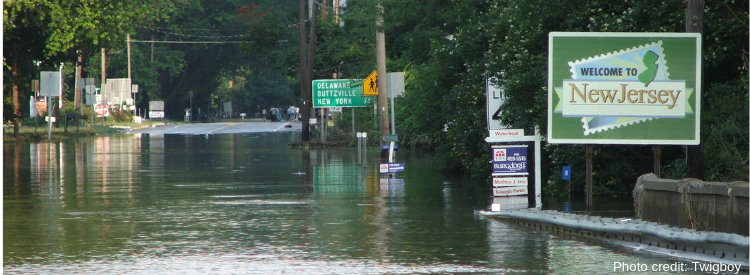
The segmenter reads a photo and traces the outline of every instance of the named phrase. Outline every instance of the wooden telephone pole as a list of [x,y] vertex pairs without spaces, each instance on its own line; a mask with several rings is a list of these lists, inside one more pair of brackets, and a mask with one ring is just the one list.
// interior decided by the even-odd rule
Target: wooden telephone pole
[[[703,27],[704,6],[705,6],[704,0],[687,0],[686,23],[686,28],[685,32],[690,33],[702,33]],[[704,179],[705,177],[704,173],[705,167],[703,156],[703,147],[702,142],[697,145],[691,145],[687,146],[687,177],[691,178]],[[702,68],[700,68],[701,78],[703,77]],[[700,89],[703,87],[696,87],[696,89]],[[701,126],[700,121],[697,125]],[[703,102],[702,98],[698,99]],[[698,129],[700,134],[702,132]]]
[[383,17],[383,8],[381,3],[379,2],[377,6],[378,10],[378,15],[376,21],[377,28],[376,33],[377,74],[378,97],[379,121],[379,127],[381,135],[390,134],[389,118],[387,108],[388,105],[386,60],[385,55],[385,37],[383,27],[384,20]]

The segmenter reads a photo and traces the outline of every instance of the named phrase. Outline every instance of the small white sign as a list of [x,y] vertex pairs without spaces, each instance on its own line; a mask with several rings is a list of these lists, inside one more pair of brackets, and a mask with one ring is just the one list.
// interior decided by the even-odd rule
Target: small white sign
[[500,211],[515,210],[524,209],[528,208],[528,198],[524,196],[512,196],[510,197],[495,197],[491,206],[491,210],[494,212]]
[[153,119],[157,118],[161,119],[165,117],[164,111],[149,111],[149,118]]
[[389,164],[380,164],[379,169],[380,173],[388,173],[389,170],[388,165]]
[[511,139],[514,137],[522,137],[526,134],[525,133],[524,129],[503,129],[499,130],[489,130],[489,137],[494,138],[507,138]]
[[330,112],[332,112],[341,113],[342,111],[342,107],[330,107],[328,108]]
[[45,116],[45,121],[49,122],[51,119],[51,122],[56,122],[56,117],[51,117],[47,116],[46,118]]
[[493,179],[493,187],[501,187],[522,186],[528,186],[528,177],[496,177],[494,178]]
[[527,206],[528,206],[528,197],[526,196],[511,196],[507,197],[494,197],[492,203],[495,204],[501,204],[499,205],[508,204],[521,204]]
[[515,186],[511,187],[503,187],[493,188],[493,196],[510,196],[523,195],[527,195],[528,193],[528,187],[526,186]]

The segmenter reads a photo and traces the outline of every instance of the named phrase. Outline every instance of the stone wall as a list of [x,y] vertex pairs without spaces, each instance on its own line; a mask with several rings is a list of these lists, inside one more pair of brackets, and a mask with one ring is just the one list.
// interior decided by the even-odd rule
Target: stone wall
[[733,182],[729,183],[717,182],[706,182],[695,179],[687,179],[677,180],[661,179],[652,174],[646,174],[639,178],[633,191],[635,210],[637,219],[704,231],[712,231],[739,234],[745,236],[750,235],[748,204],[749,200],[749,191],[748,182]]

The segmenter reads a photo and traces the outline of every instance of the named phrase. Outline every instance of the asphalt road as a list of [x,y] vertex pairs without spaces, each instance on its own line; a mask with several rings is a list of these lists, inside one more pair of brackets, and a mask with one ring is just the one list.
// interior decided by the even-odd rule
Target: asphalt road
[[216,134],[250,133],[267,132],[275,132],[300,131],[302,123],[300,121],[288,122],[259,122],[229,122],[207,123],[173,124],[163,125],[129,131],[133,133],[156,134],[176,134],[193,135]]

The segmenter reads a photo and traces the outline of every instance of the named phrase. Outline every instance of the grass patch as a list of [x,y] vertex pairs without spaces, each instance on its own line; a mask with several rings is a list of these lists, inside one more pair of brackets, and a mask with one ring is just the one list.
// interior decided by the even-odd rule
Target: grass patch
[[[126,130],[118,127],[128,127],[132,128],[139,127],[148,127],[155,124],[162,124],[169,121],[146,121],[140,124],[131,122],[109,123],[102,125],[98,124],[93,126],[79,126],[77,131],[75,125],[69,127],[66,133],[63,125],[58,128],[52,127],[51,141],[59,141],[71,138],[89,137],[91,136],[120,134],[126,132]],[[14,143],[19,142],[24,143],[45,142],[48,138],[48,127],[46,124],[35,126],[20,126],[18,134],[14,136],[14,130],[12,125],[5,124],[3,127],[3,143]]]

